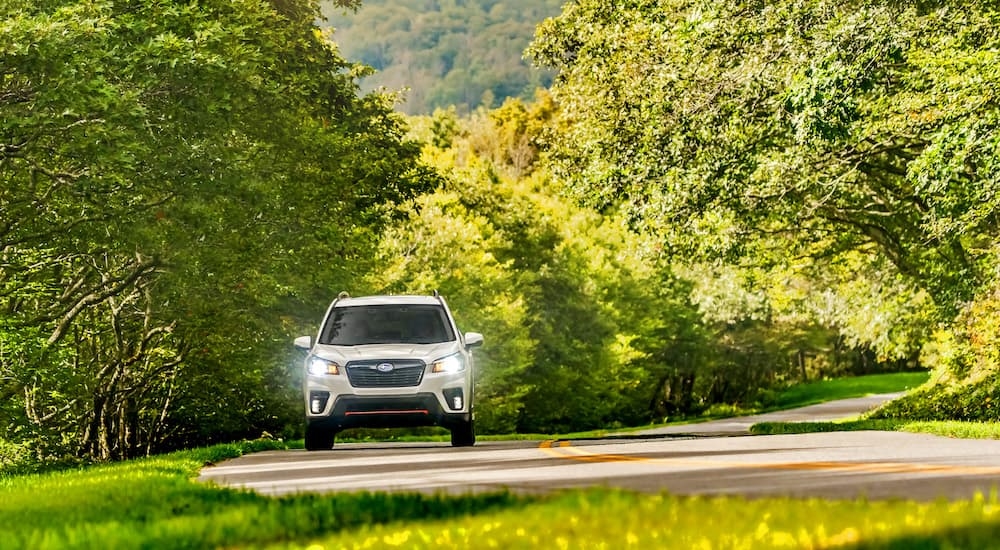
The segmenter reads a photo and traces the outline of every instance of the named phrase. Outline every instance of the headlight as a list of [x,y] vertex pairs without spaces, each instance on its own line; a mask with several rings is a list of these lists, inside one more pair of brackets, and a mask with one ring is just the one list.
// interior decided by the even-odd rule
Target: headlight
[[465,370],[465,363],[459,354],[455,354],[436,361],[432,364],[432,373],[453,373]]
[[313,357],[308,360],[307,367],[309,374],[318,376],[327,374],[334,375],[339,374],[339,365],[334,362],[317,357]]

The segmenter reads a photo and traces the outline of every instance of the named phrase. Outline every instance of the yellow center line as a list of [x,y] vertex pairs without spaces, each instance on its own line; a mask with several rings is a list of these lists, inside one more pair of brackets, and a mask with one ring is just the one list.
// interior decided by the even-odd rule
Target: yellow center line
[[892,462],[854,462],[830,461],[773,463],[759,462],[738,462],[704,459],[657,458],[628,455],[595,453],[574,446],[568,441],[547,440],[541,443],[538,448],[546,454],[556,458],[585,462],[609,463],[614,462],[629,462],[680,467],[716,467],[750,469],[796,470],[828,470],[849,471],[859,473],[945,473],[955,475],[1000,475],[1000,467],[982,466],[970,466]]

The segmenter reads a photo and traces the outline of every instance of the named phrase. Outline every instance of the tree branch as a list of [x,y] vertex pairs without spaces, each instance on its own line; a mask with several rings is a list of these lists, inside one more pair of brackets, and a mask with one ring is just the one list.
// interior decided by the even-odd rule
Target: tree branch
[[73,321],[82,311],[88,307],[102,302],[113,296],[117,295],[141,278],[156,272],[160,265],[155,259],[145,260],[137,255],[137,262],[131,272],[120,278],[103,280],[100,287],[80,297],[62,316],[49,338],[47,343],[52,344],[60,340],[64,335],[66,330]]

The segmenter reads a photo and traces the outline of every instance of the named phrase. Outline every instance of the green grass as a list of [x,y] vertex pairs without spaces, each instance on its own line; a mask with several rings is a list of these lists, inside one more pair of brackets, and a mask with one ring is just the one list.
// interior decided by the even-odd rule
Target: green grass
[[892,393],[914,389],[928,380],[930,373],[926,371],[910,372],[869,375],[818,381],[795,385],[779,393],[774,399],[772,408],[779,409],[795,408],[834,400],[858,397],[874,394]]
[[864,548],[988,548],[1000,539],[1000,504],[995,495],[959,502],[930,502],[798,499],[783,498],[693,497],[635,493],[605,489],[566,492],[548,496],[517,496],[505,493],[459,496],[437,496],[373,494],[299,495],[276,498],[195,482],[194,477],[205,462],[215,462],[253,449],[242,445],[229,445],[61,472],[8,476],[0,480],[0,548],[60,549],[65,548],[330,548],[811,548],[841,546]]
[[[868,419],[861,418],[830,422],[764,422],[753,425],[750,430],[751,434],[762,435],[791,434],[821,432],[873,430],[922,433],[959,438],[1000,439],[1000,424],[989,422],[933,421],[913,421],[902,419]],[[876,375],[811,383],[790,388],[775,400],[784,408],[790,408],[832,400],[881,393],[891,393],[915,388],[927,380],[929,373],[897,373],[899,374]]]
[[157,549],[237,547],[301,540],[347,529],[400,520],[434,521],[523,504],[523,498],[504,493],[461,497],[374,494],[310,495],[270,498],[245,491],[222,488],[194,481],[202,466],[251,451],[281,446],[266,442],[262,444],[225,445],[131,461],[42,474],[8,475],[0,478],[0,548],[61,549],[153,548]]
[[914,433],[924,433],[957,438],[1000,439],[1000,426],[996,423],[978,422],[942,421],[913,421],[893,419],[856,419],[834,422],[766,422],[753,425],[749,431],[756,435],[770,435],[842,431],[877,430],[886,431],[902,431]]
[[723,548],[758,549],[846,547],[851,548],[996,548],[1000,531],[1000,507],[995,497],[959,502],[918,503],[902,501],[827,501],[816,499],[765,498],[752,500],[729,497],[680,497],[663,494],[650,495],[604,490],[567,493],[518,508],[507,508],[448,521],[411,521],[363,527],[304,542],[276,545],[271,548],[348,549],[404,548],[419,549],[519,548],[587,549],[648,548],[706,549]]

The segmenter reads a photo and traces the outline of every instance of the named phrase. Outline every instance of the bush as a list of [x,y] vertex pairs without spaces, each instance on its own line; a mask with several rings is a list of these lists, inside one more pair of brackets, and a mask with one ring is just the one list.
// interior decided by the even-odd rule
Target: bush
[[28,443],[15,443],[3,440],[0,440],[0,475],[4,475],[21,472],[29,470],[35,462],[29,448]]
[[901,418],[917,420],[997,421],[1000,417],[1000,306],[1000,285],[978,296],[963,309],[949,326],[937,332],[933,340],[924,347],[922,361],[935,369],[930,381],[919,390],[883,406],[873,414],[872,418]]

